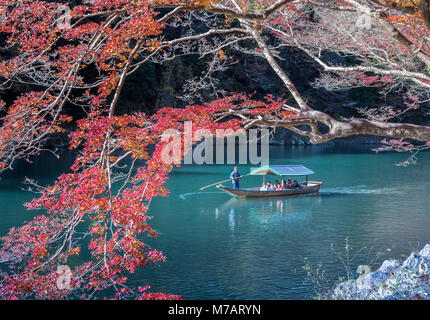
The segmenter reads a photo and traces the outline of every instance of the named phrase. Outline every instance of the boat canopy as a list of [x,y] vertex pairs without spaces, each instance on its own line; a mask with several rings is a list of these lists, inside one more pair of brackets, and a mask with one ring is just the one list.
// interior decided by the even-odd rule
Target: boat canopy
[[249,174],[254,175],[268,175],[289,176],[305,176],[313,174],[314,172],[301,165],[267,165],[269,166],[264,166],[254,170]]

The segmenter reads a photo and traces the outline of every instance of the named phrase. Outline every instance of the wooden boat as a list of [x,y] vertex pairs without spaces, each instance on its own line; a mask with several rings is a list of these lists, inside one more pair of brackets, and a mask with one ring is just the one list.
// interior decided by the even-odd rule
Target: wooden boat
[[279,191],[261,191],[258,188],[235,189],[221,185],[218,185],[217,188],[233,196],[242,197],[263,197],[280,196],[284,196],[301,194],[305,194],[309,193],[318,192],[323,182],[312,181],[308,181],[308,186],[302,184],[300,188],[290,189],[286,189]]
[[272,191],[262,191],[259,187],[251,188],[242,188],[236,189],[217,184],[217,188],[233,196],[240,197],[262,197],[285,196],[311,193],[318,192],[323,182],[315,181],[308,181],[308,175],[315,173],[301,165],[275,165],[273,166],[265,166],[255,170],[250,173],[252,175],[263,175],[264,177],[263,183],[265,183],[265,179],[266,175],[274,175],[281,176],[283,181],[285,176],[306,176],[306,180],[304,182],[300,183],[298,188],[287,188],[282,190]]

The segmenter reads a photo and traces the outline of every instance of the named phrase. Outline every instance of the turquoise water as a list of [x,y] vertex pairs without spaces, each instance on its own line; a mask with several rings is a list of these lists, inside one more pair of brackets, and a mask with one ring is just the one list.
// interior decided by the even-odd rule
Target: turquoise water
[[[310,179],[324,181],[320,194],[278,198],[256,199],[235,199],[213,187],[200,192],[199,187],[228,178],[232,165],[184,166],[175,170],[168,182],[170,197],[153,199],[149,213],[153,217],[152,224],[159,233],[159,239],[149,239],[150,244],[163,251],[167,258],[167,263],[146,267],[132,276],[132,283],[140,285],[149,283],[154,290],[179,294],[188,299],[308,299],[313,297],[313,286],[305,281],[306,275],[302,268],[307,258],[313,266],[322,262],[329,281],[345,275],[344,267],[330,248],[332,244],[337,251],[342,251],[347,236],[354,252],[365,246],[371,248],[360,251],[351,265],[354,271],[358,264],[367,264],[377,251],[385,251],[384,259],[408,255],[412,249],[430,242],[430,172],[430,153],[421,153],[417,164],[409,167],[398,167],[394,164],[405,159],[408,154],[386,153],[376,154],[365,148],[313,147],[271,147],[270,152],[271,164],[302,164],[316,172]],[[31,165],[22,164],[0,181],[0,234],[4,235],[9,227],[18,225],[30,218],[22,203],[32,198],[33,194],[20,190],[24,175],[46,183],[67,168],[72,154],[66,154],[63,160],[57,161],[48,154]],[[261,185],[261,177],[244,178],[243,186]],[[249,166],[238,166],[242,174],[249,172]]]

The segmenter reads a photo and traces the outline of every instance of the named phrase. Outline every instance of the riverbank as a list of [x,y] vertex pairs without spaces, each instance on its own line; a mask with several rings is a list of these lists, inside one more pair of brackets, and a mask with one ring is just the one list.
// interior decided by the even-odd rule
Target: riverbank
[[[269,142],[272,145],[302,146],[307,145],[312,145],[307,137],[297,134],[284,128],[277,128],[273,133]],[[356,135],[348,137],[335,139],[321,144],[322,145],[369,145],[376,146],[381,145],[381,141],[385,138],[382,137],[365,135]]]
[[336,286],[332,298],[339,300],[365,300],[369,299],[374,300],[430,300],[430,244],[426,244],[422,250],[418,252],[414,252],[403,262],[396,260],[385,260],[379,269],[364,276],[354,281],[345,281]]
[[[300,146],[313,145],[307,137],[299,135],[284,128],[277,128],[272,134],[268,144],[277,146],[281,145],[290,146]],[[373,147],[379,146],[384,138],[383,137],[364,135],[358,135],[335,139],[317,145],[338,145],[342,146],[363,145],[370,145]],[[57,133],[52,135],[44,142],[44,146],[50,148],[68,148],[70,144],[68,136],[73,130],[68,129],[67,133]]]

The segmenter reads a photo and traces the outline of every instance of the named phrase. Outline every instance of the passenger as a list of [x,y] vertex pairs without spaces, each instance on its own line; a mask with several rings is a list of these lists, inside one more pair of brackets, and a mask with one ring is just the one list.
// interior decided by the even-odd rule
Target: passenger
[[263,183],[260,189],[260,191],[267,191],[267,187],[265,183]]
[[273,186],[270,181],[267,183],[266,189],[267,187],[267,191],[272,191],[274,189]]
[[279,182],[278,180],[276,186],[276,191],[282,191],[283,189],[280,183]]
[[297,181],[295,180],[294,179],[293,186],[294,190],[296,188],[300,188],[300,187]]

